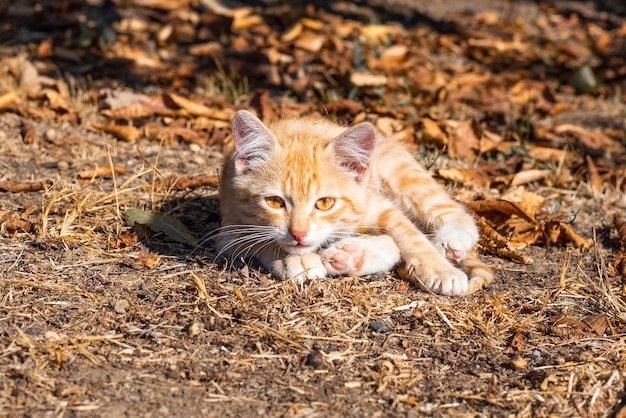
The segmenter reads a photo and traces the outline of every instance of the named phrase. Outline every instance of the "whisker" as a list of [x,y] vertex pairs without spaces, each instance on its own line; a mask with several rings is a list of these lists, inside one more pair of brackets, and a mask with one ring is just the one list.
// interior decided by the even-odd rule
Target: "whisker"
[[235,248],[237,252],[240,252],[238,248],[250,246],[246,244],[251,243],[249,244],[253,245],[258,242],[262,242],[273,239],[272,237],[265,234],[253,234],[249,235],[245,235],[239,236],[235,239],[228,242],[228,244],[221,248],[216,256],[220,256],[226,252],[231,252],[231,249]]

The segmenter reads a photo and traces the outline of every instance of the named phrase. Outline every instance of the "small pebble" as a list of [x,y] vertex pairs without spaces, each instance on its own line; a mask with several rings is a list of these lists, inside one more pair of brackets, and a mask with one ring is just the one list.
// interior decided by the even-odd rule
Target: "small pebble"
[[50,128],[46,130],[45,135],[46,140],[53,142],[57,137],[57,131],[51,128]]
[[325,368],[325,363],[323,355],[319,349],[313,349],[307,356],[305,363],[306,365],[311,367],[317,370]]
[[375,332],[386,333],[392,330],[392,328],[380,321],[371,321],[369,324],[369,328]]
[[187,330],[187,334],[192,337],[196,336],[201,332],[202,328],[202,324],[197,321],[193,321],[188,327]]
[[57,168],[62,171],[67,171],[69,168],[69,163],[66,161],[59,161],[57,165]]
[[113,308],[115,312],[119,314],[123,314],[126,313],[130,306],[129,302],[125,299],[120,299],[116,301],[115,302]]
[[516,356],[510,361],[510,365],[512,369],[517,370],[522,370],[526,369],[527,365],[527,361],[522,357],[520,356]]

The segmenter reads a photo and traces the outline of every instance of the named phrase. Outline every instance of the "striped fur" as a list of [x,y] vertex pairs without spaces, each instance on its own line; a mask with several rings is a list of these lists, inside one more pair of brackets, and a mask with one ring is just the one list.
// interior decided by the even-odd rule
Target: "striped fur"
[[239,111],[232,122],[235,149],[225,160],[221,189],[222,226],[216,239],[219,255],[234,260],[254,258],[280,278],[290,278],[297,282],[328,276],[343,275],[362,275],[389,270],[401,262],[408,280],[429,291],[447,295],[464,295],[480,289],[492,280],[494,274],[472,251],[480,235],[473,219],[416,161],[402,145],[377,133],[370,123],[361,123],[348,129],[324,120],[301,119],[281,120],[267,126],[247,111]]

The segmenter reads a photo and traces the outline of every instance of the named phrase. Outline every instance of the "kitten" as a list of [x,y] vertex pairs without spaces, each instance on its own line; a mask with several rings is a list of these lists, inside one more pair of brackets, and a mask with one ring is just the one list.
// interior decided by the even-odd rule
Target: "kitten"
[[[492,280],[493,273],[472,251],[480,235],[473,219],[417,162],[401,144],[376,132],[373,125],[364,122],[348,128],[322,120],[302,119],[280,120],[267,126],[248,111],[239,111],[231,122],[235,149],[225,160],[221,184],[221,204],[222,228],[218,231],[217,246],[219,253],[232,259],[255,258],[278,278],[290,278],[299,284],[305,280],[338,275],[363,275],[389,270],[401,262],[410,281],[431,292],[447,295],[463,295],[477,291]],[[430,241],[423,230],[432,235]]]

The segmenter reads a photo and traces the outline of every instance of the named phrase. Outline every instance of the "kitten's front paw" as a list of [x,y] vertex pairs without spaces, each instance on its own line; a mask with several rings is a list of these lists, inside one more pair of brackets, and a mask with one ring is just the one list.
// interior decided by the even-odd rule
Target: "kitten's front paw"
[[332,245],[323,251],[322,256],[327,272],[331,275],[340,275],[351,274],[358,275],[365,261],[365,253],[364,249],[355,243],[341,243]]
[[428,267],[414,259],[407,261],[404,267],[405,271],[402,275],[407,279],[417,284],[426,290],[437,294],[449,296],[461,296],[467,294],[469,289],[469,281],[467,275],[461,270],[454,267],[444,260],[446,265],[441,265],[434,267]]
[[445,225],[436,232],[435,239],[435,246],[440,249],[447,259],[454,260],[458,262],[465,258],[469,252],[473,249],[477,242],[479,237],[475,226],[447,225]]
[[311,280],[326,277],[327,273],[326,269],[323,264],[319,255],[314,253],[309,254],[299,255],[288,255],[282,260],[277,260],[273,265],[273,273],[278,277],[282,279],[291,278],[296,284],[300,284],[307,280]]

